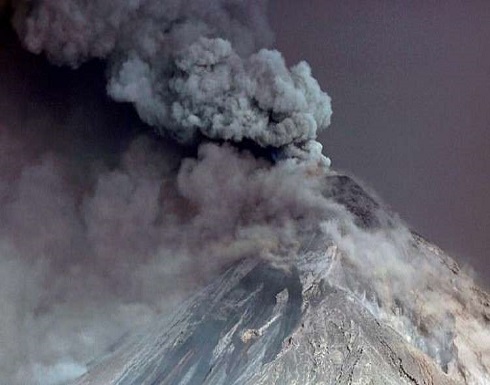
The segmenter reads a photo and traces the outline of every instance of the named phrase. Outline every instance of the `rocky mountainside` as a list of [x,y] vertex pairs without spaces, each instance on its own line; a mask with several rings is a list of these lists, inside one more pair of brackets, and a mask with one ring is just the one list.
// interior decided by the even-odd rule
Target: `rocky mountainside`
[[[355,258],[344,245],[326,231],[306,233],[294,264],[288,269],[275,267],[263,261],[251,259],[244,260],[223,273],[221,277],[192,297],[173,314],[148,330],[122,344],[108,357],[93,365],[89,373],[77,381],[77,385],[170,385],[345,384],[490,384],[490,297],[474,285],[442,251],[412,232],[404,253],[410,263],[398,266],[387,263],[386,269],[398,268],[410,276],[410,268],[425,278],[420,282],[404,283],[389,273],[365,272]],[[380,240],[380,233],[388,232],[396,219],[350,178],[340,175],[329,176],[325,193],[355,216],[357,227],[365,234],[379,234],[370,241]]]

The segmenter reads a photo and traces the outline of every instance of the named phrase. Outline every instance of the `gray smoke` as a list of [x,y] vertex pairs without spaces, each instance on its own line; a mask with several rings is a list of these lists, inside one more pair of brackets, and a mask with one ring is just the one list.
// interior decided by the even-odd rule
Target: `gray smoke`
[[[132,103],[141,119],[160,136],[169,136],[182,144],[197,146],[197,155],[184,146],[144,134],[115,149],[101,146],[95,151],[84,137],[86,125],[102,132],[105,121],[87,96],[59,101],[68,118],[59,119],[60,109],[30,93],[21,105],[14,94],[0,96],[18,107],[1,111],[9,118],[0,125],[0,372],[4,382],[15,385],[61,385],[85,372],[88,364],[110,352],[123,336],[166,315],[175,303],[241,258],[259,258],[283,270],[293,267],[304,234],[322,230],[346,259],[336,276],[340,284],[357,293],[368,292],[368,303],[382,320],[410,324],[416,337],[419,329],[408,313],[421,311],[412,296],[438,284],[445,289],[441,295],[422,296],[431,317],[452,332],[454,328],[442,304],[448,304],[453,283],[441,277],[439,264],[415,252],[410,232],[395,218],[387,228],[375,231],[359,228],[350,212],[327,196],[325,177],[332,174],[316,133],[330,124],[330,99],[320,88],[305,62],[288,69],[279,52],[267,49],[272,40],[265,16],[265,1],[222,0],[99,0],[15,1],[13,22],[25,48],[34,53],[44,53],[54,64],[78,67],[94,58],[106,61],[107,93],[117,101]],[[458,359],[451,350],[439,354],[438,347],[452,344],[445,334],[433,331],[418,345],[445,363]],[[470,358],[455,363],[478,373]],[[258,147],[264,149],[274,161],[252,155]],[[394,304],[408,312],[391,318]],[[461,297],[468,296],[469,288],[461,288]],[[476,325],[483,342],[488,336]]]
[[[293,146],[301,152],[308,152],[308,142],[316,139],[317,131],[329,126],[331,113],[330,98],[321,90],[308,65],[303,62],[289,70],[279,52],[263,49],[254,54],[255,50],[269,43],[271,34],[265,20],[266,1],[215,0],[171,1],[162,0],[109,2],[101,0],[90,2],[75,0],[59,2],[26,0],[17,5],[16,26],[27,48],[36,53],[43,52],[56,63],[76,66],[91,58],[103,58],[108,60],[108,93],[117,101],[131,102],[143,120],[163,134],[168,134],[184,143],[195,142],[199,135],[212,139],[239,142],[247,138],[262,146],[284,149]],[[328,166],[329,160],[322,156],[321,161]]]
[[[0,362],[1,375],[12,384],[57,384],[83,373],[88,362],[103,355],[121,336],[168,312],[173,303],[229,265],[244,257],[261,258],[280,268],[288,269],[299,246],[298,235],[335,209],[324,203],[317,179],[308,176],[309,166],[299,167],[296,161],[285,160],[274,166],[267,161],[257,159],[246,151],[239,151],[227,145],[202,144],[197,159],[168,156],[172,149],[153,148],[150,140],[140,137],[125,151],[117,167],[104,170],[94,169],[90,184],[74,185],[66,177],[71,171],[68,162],[58,155],[44,155],[22,165],[9,184],[3,188],[1,240],[2,343]],[[21,159],[28,149],[23,148],[3,160]],[[1,144],[10,147],[9,139],[4,137]],[[1,170],[9,170],[8,164],[1,164]]]

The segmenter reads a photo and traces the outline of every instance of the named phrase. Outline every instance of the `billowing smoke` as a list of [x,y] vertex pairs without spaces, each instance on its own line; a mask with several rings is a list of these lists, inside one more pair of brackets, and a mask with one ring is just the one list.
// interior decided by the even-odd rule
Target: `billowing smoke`
[[[316,139],[317,132],[329,126],[331,114],[330,98],[321,90],[306,62],[288,68],[279,52],[267,49],[273,40],[265,18],[266,1],[218,0],[94,0],[24,0],[13,3],[13,24],[24,46],[33,53],[46,55],[52,63],[81,69],[97,60],[105,61],[107,94],[117,102],[130,102],[150,131],[124,113],[120,119],[107,118],[79,82],[70,92],[71,98],[50,101],[35,93],[0,95],[6,103],[0,125],[0,367],[1,381],[15,385],[60,385],[83,374],[89,364],[111,351],[125,335],[166,315],[175,303],[242,258],[259,258],[280,269],[290,270],[307,234],[320,230],[340,249],[347,262],[335,278],[350,290],[365,296],[379,317],[388,319],[395,303],[406,312],[394,321],[412,325],[414,337],[420,334],[409,312],[416,312],[412,294],[438,282],[439,262],[429,263],[423,254],[415,258],[412,235],[399,220],[379,215],[382,230],[365,229],[344,206],[333,200],[326,177],[334,174]],[[429,331],[418,345],[446,366],[455,359],[451,337],[439,331]],[[454,325],[441,304],[448,299],[434,295],[431,317],[452,333]]]
[[307,177],[308,167],[297,167],[296,162],[285,161],[275,166],[228,145],[202,144],[196,158],[181,159],[146,137],[135,140],[125,152],[116,168],[101,168],[87,162],[89,176],[82,179],[73,178],[70,162],[57,154],[42,155],[18,165],[29,150],[6,136],[8,129],[3,129],[2,145],[9,149],[2,158],[1,170],[10,172],[2,175],[1,238],[2,345],[0,363],[2,375],[13,384],[39,383],[51,384],[82,372],[85,364],[100,356],[125,333],[165,313],[171,305],[189,290],[205,282],[223,268],[244,257],[263,258],[279,268],[288,268],[299,246],[298,234],[327,213],[328,209],[317,188],[317,178]]
[[315,140],[317,131],[329,126],[331,113],[330,99],[320,88],[307,64],[303,62],[289,70],[279,52],[263,49],[254,54],[256,49],[268,43],[271,35],[265,20],[265,2],[258,0],[251,1],[221,0],[167,1],[161,0],[108,2],[104,0],[89,2],[72,0],[63,2],[39,1],[21,1],[17,7],[16,20],[17,28],[27,48],[36,53],[45,52],[50,59],[57,63],[75,66],[90,58],[103,58],[108,60],[108,92],[115,100],[133,103],[142,119],[163,134],[168,134],[184,143],[196,141],[200,135],[211,139],[238,142],[248,138],[264,148],[269,146],[283,149],[293,146],[307,152],[309,141]]

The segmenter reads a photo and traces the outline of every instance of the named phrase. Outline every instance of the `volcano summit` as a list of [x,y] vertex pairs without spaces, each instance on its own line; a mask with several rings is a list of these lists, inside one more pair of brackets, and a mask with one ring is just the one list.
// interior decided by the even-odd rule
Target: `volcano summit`
[[[408,234],[406,247],[407,269],[413,260],[432,279],[421,286],[414,285],[408,292],[393,287],[395,283],[379,274],[360,271],[356,255],[328,232],[308,233],[304,237],[293,268],[287,271],[275,268],[254,258],[243,260],[225,272],[210,285],[191,298],[169,317],[159,322],[146,332],[117,348],[111,356],[93,367],[76,385],[122,384],[129,385],[164,384],[461,384],[489,384],[489,334],[490,298],[473,284],[442,251],[415,234]],[[341,175],[329,175],[325,181],[330,198],[339,202],[353,214],[358,224],[376,246],[369,246],[372,252],[384,253],[383,248],[400,247],[399,241],[387,235],[393,230],[378,222],[380,206],[349,178]],[[386,289],[383,294],[377,292],[382,285]]]

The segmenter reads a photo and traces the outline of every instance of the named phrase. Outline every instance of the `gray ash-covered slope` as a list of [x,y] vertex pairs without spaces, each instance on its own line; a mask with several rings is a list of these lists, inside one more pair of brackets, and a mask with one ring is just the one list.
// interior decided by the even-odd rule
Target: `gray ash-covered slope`
[[[403,296],[393,287],[386,288],[393,295],[385,297],[376,286],[394,285],[376,275],[367,275],[358,270],[353,259],[325,231],[306,235],[295,265],[289,270],[274,268],[262,260],[245,260],[231,268],[212,284],[187,301],[180,309],[150,330],[124,344],[109,357],[94,366],[77,384],[82,385],[173,385],[342,384],[487,384],[489,364],[489,298],[458,270],[454,262],[437,248],[416,235],[411,240],[412,253],[427,259],[439,277],[434,281],[416,285]],[[347,176],[330,176],[325,194],[329,194],[356,216],[359,228],[366,232],[382,231],[383,223],[376,211],[383,208]]]

